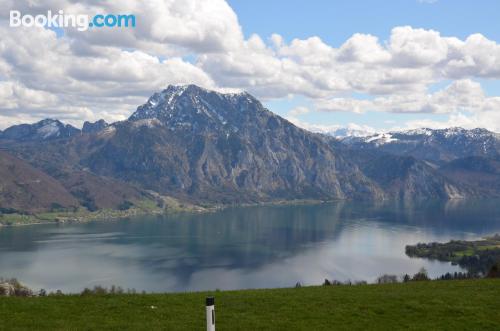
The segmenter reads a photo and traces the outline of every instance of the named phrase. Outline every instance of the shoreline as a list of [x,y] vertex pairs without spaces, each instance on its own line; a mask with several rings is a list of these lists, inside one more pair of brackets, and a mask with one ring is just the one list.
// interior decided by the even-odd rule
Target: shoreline
[[[43,212],[31,214],[0,214],[0,230],[4,227],[12,227],[34,225],[75,223],[84,223],[96,221],[103,221],[114,220],[136,216],[168,215],[177,214],[198,214],[215,212],[230,208],[241,208],[263,206],[287,206],[318,205],[337,202],[357,201],[353,199],[332,199],[328,200],[310,199],[279,200],[250,203],[216,204],[206,204],[182,203],[172,198],[165,207],[152,206],[150,201],[140,201],[133,207],[127,210],[103,209],[92,212],[84,210],[72,212],[67,211],[51,212]],[[364,202],[377,202],[379,203],[391,201],[405,201],[397,199],[382,199],[378,200],[358,200]],[[461,201],[472,200],[460,198],[461,199],[448,199],[442,201]],[[423,202],[428,199],[422,199]]]
[[[77,212],[44,212],[37,214],[45,216],[40,217],[35,214],[31,215],[19,214],[6,214],[0,215],[0,229],[4,227],[13,227],[35,225],[87,223],[89,222],[114,220],[136,216],[170,215],[175,214],[198,214],[215,212],[230,208],[266,206],[271,206],[316,205],[338,201],[346,201],[344,200],[326,200],[303,199],[299,200],[281,200],[257,203],[227,204],[217,204],[205,206],[192,204],[187,207],[173,207],[162,209],[143,209],[139,207],[135,207],[125,211],[104,209],[93,212],[82,212],[82,215]],[[18,218],[18,220],[9,219],[9,215],[14,215],[10,217]],[[52,214],[53,218],[47,217],[47,214]],[[2,220],[5,216],[6,220]]]
[[12,227],[36,225],[59,224],[66,224],[85,223],[97,221],[102,222],[121,219],[136,216],[168,215],[172,214],[189,213],[193,214],[215,212],[218,208],[205,208],[198,206],[195,208],[186,208],[182,209],[176,208],[159,210],[144,210],[140,208],[132,208],[126,211],[114,210],[101,210],[93,212],[87,212],[80,214],[77,212],[71,212],[53,213],[55,214],[53,218],[40,217],[36,214],[32,215],[23,215],[17,214],[14,216],[23,220],[13,221],[7,217],[12,214],[6,214],[7,220],[3,221],[3,214],[0,218],[0,230],[4,227]]

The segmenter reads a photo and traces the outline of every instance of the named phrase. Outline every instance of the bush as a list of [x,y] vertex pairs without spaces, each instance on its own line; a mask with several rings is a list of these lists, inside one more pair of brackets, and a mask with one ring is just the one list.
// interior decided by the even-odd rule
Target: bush
[[63,207],[61,204],[54,202],[52,204],[51,202],[50,208],[50,212],[58,212],[65,211],[64,205]]
[[426,281],[430,280],[428,276],[427,270],[425,268],[421,268],[412,278],[413,281]]
[[119,286],[112,285],[109,289],[105,287],[98,285],[93,287],[93,289],[86,288],[79,294],[83,296],[92,295],[104,295],[125,294],[123,293],[132,294],[136,294],[136,290],[134,289],[129,289],[125,292],[123,288]]
[[395,275],[384,274],[384,275],[378,277],[377,279],[377,283],[380,284],[385,284],[398,283],[398,277]]
[[124,211],[130,209],[133,205],[133,203],[127,200],[124,201],[118,205],[118,210]]
[[492,266],[488,272],[487,277],[488,278],[500,278],[500,261],[499,261]]

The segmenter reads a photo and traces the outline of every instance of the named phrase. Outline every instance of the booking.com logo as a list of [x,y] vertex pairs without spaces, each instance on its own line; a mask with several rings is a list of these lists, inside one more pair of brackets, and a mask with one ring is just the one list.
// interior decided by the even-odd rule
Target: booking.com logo
[[22,15],[20,11],[14,10],[10,10],[10,27],[31,27],[35,26],[53,28],[62,28],[73,27],[80,31],[84,31],[94,27],[98,28],[109,27],[135,27],[136,21],[135,15],[129,14],[121,14],[117,15],[113,14],[98,14],[92,17],[84,14],[65,14],[63,10],[59,10],[55,15],[49,10],[46,15]]

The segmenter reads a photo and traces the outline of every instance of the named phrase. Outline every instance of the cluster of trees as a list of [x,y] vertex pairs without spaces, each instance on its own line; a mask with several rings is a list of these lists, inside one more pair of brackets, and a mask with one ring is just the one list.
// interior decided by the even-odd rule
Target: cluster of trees
[[[386,274],[379,276],[376,280],[376,284],[387,284],[404,282],[415,281],[419,281],[430,280],[427,272],[425,268],[421,268],[417,273],[412,276],[406,274],[400,277],[396,275]],[[348,280],[343,282],[338,280],[331,280],[325,279],[322,285],[324,286],[339,285],[365,285],[368,283],[364,280],[358,281],[354,281]],[[300,283],[297,283],[296,287],[300,287]]]
[[[385,274],[378,277],[375,282],[378,284],[404,283],[414,281],[428,281],[433,280],[429,276],[427,271],[425,268],[421,268],[418,272],[413,275],[406,274],[401,276],[390,274]],[[447,273],[436,278],[434,280],[455,280],[474,279],[481,278],[478,274],[467,272],[455,272],[453,273]],[[361,285],[368,283],[365,281],[359,281],[353,282],[349,280],[344,282],[336,280],[331,280],[325,279],[322,285],[324,286],[337,285]],[[500,278],[500,261],[491,267],[486,276],[488,278]],[[296,287],[300,287],[301,283],[297,283]]]
[[470,242],[453,240],[447,243],[439,243],[435,242],[429,243],[419,243],[415,245],[407,245],[405,248],[405,253],[410,257],[424,257],[437,260],[444,261],[449,261],[455,257],[455,253],[465,251],[473,244]]
[[477,276],[468,272],[466,273],[461,272],[457,272],[451,273],[447,272],[447,273],[437,278],[437,280],[460,280],[477,278]]
[[359,281],[354,281],[348,280],[344,282],[343,282],[336,280],[331,280],[325,279],[323,285],[326,286],[346,285],[366,285],[367,283],[367,282],[363,280]]
[[465,255],[456,262],[462,267],[467,269],[471,273],[479,275],[487,275],[491,267],[500,261],[500,249],[486,249],[478,251],[475,255]]
[[[47,292],[46,290],[42,289],[36,292],[24,285],[20,283],[17,279],[13,278],[7,279],[0,278],[0,296],[8,296],[31,297],[38,296],[42,297],[47,296],[59,296],[66,295],[60,290],[53,292]],[[101,286],[96,286],[93,288],[86,288],[80,293],[82,296],[91,295],[97,295],[130,294],[135,294],[138,292],[134,289],[128,289],[124,290],[122,287],[113,285],[108,288]],[[146,294],[143,290],[142,294]]]
[[[53,296],[64,295],[60,290],[48,293],[43,289],[37,292],[35,292],[26,286],[22,284],[15,278],[7,279],[0,278],[0,296],[19,296],[23,297],[42,296]],[[430,281],[426,268],[422,268],[412,276],[406,274],[400,277],[396,275],[386,274],[379,276],[376,280],[376,284],[386,284],[416,281]],[[109,288],[98,285],[92,288],[86,288],[80,293],[82,296],[95,295],[135,294],[137,294],[136,289],[128,289],[124,290],[122,287],[113,285]],[[434,280],[457,280],[480,278],[476,273],[469,273],[456,272],[452,273],[447,273]],[[331,280],[325,279],[322,286],[355,285],[364,285],[368,284],[365,280],[355,281],[348,280],[343,282],[335,279]],[[486,274],[486,278],[500,278],[500,261],[497,261],[489,270]],[[295,287],[302,287],[301,283],[297,282]],[[142,294],[146,294],[143,290]]]
[[491,267],[500,261],[500,235],[496,234],[494,236],[475,241],[463,241],[453,240],[447,243],[419,243],[415,245],[408,245],[405,249],[406,254],[410,257],[416,257],[425,258],[454,263],[459,265],[471,274],[477,277],[487,275]]
[[429,278],[426,268],[422,268],[412,276],[408,275],[410,274],[405,274],[400,278],[396,275],[385,274],[381,276],[378,277],[376,281],[377,284],[386,284],[404,282],[404,283],[412,281],[426,281],[430,280],[430,276]]
[[[109,288],[103,287],[98,285],[91,289],[89,288],[85,288],[81,293],[82,296],[91,295],[105,295],[112,294],[110,295],[117,294],[137,294],[137,291],[134,289],[130,289],[124,290],[122,287],[113,285],[108,289]],[[144,290],[141,294],[145,294]]]

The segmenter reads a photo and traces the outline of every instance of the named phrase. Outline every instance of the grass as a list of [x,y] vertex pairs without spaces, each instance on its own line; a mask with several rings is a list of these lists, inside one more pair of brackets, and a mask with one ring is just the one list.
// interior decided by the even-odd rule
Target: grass
[[481,280],[414,282],[399,284],[311,287],[283,289],[230,291],[199,293],[87,296],[57,296],[30,298],[0,298],[0,330],[203,330],[205,326],[205,313],[204,300],[207,295],[214,295],[216,299],[216,330],[434,330],[498,330],[500,323],[500,280],[482,279]]

